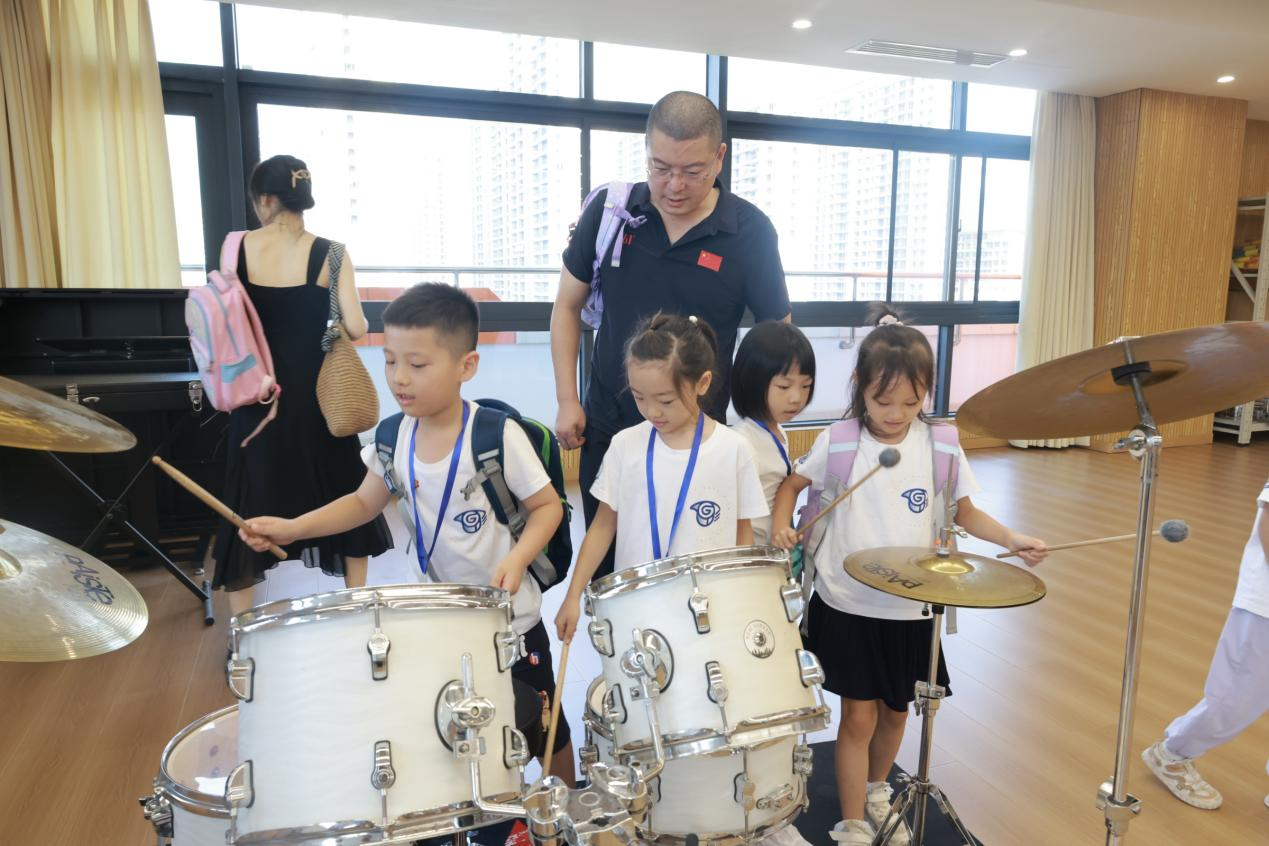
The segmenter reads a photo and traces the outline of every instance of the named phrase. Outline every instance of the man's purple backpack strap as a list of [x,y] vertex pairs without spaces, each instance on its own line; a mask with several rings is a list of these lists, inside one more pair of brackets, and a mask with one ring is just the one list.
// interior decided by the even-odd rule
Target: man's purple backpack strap
[[583,213],[601,192],[605,192],[604,205],[596,235],[595,250],[589,294],[581,314],[582,321],[593,329],[598,329],[602,320],[603,304],[601,285],[601,267],[611,246],[612,252],[611,267],[620,267],[624,231],[628,224],[631,229],[637,228],[646,222],[646,216],[632,216],[626,208],[634,184],[620,181],[613,181],[590,192],[582,206]]

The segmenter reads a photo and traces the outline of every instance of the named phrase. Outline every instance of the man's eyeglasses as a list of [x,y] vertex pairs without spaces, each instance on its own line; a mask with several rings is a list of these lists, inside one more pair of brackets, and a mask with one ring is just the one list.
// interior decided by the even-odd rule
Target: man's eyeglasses
[[701,183],[710,178],[711,174],[709,168],[693,168],[686,170],[681,170],[654,164],[649,164],[647,170],[650,179],[663,183],[672,181],[676,177],[680,178],[687,183]]

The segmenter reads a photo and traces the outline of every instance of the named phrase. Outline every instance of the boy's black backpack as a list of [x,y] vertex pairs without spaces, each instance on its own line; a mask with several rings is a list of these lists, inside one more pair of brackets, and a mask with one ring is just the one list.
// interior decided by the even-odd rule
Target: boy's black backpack
[[[564,509],[564,517],[545,549],[540,551],[528,571],[544,590],[566,580],[573,556],[570,530],[571,507],[565,494],[561,450],[554,433],[542,423],[523,416],[514,408],[500,400],[478,399],[471,423],[470,443],[476,474],[461,492],[469,498],[478,483],[482,486],[498,521],[509,528],[514,541],[518,541],[528,518],[528,512],[510,491],[503,474],[504,457],[503,436],[506,419],[510,418],[522,429],[547,473]],[[385,473],[385,480],[393,497],[402,498],[406,492],[394,469],[394,452],[404,414],[398,413],[381,421],[376,430],[376,452]]]

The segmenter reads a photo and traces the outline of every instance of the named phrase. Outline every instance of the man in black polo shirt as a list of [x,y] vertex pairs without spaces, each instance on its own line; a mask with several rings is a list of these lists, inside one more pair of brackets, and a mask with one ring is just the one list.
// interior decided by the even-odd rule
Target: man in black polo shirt
[[[647,216],[643,224],[625,229],[619,268],[611,266],[611,247],[600,269],[604,310],[595,345],[585,408],[578,401],[576,364],[581,332],[580,316],[589,291],[597,234],[605,197],[603,192],[585,210],[563,255],[563,270],[551,322],[551,344],[559,411],[555,430],[564,448],[581,447],[580,482],[587,525],[598,507],[590,491],[613,434],[642,420],[627,387],[623,358],[625,344],[640,320],[658,311],[697,316],[709,322],[719,337],[719,380],[705,411],[725,423],[731,365],[738,326],[747,306],[758,321],[789,318],[789,301],[774,228],[768,218],[752,204],[729,193],[717,178],[727,149],[721,138],[721,117],[712,102],[695,92],[672,92],[652,107],[645,133],[649,179],[633,186],[627,206],[631,216]],[[612,572],[612,550],[595,575]]]

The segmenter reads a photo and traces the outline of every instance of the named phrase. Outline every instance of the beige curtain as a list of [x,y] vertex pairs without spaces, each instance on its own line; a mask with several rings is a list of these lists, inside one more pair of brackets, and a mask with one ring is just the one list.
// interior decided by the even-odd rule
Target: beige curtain
[[57,286],[59,281],[53,167],[49,142],[51,125],[49,63],[41,0],[0,0],[0,287],[34,287]]
[[[1096,139],[1094,98],[1085,96],[1043,92],[1038,97],[1031,146],[1031,166],[1027,244],[1020,309],[1019,343],[1017,365],[1020,370],[1090,348],[1093,343],[1094,272],[1094,184]],[[1062,447],[1088,444],[1088,438],[1012,442],[1016,446]]]
[[52,97],[51,132],[63,287],[180,287],[180,273],[163,104],[147,0],[43,0],[47,4]]

